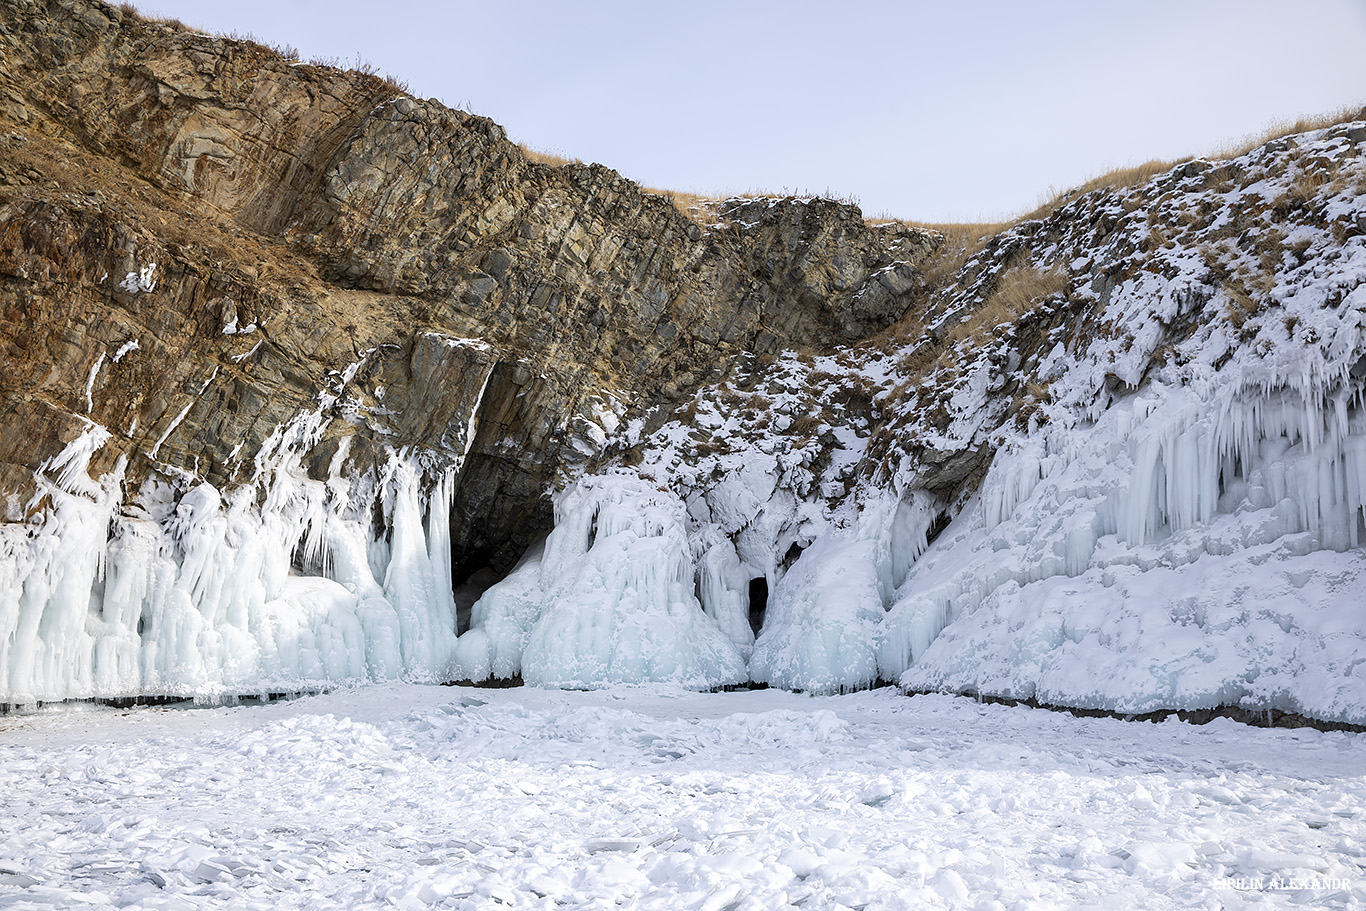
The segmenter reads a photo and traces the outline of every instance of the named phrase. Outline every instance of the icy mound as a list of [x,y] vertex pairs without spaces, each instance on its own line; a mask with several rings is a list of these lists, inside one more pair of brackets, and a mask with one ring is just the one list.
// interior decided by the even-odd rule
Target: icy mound
[[849,540],[831,534],[813,544],[779,582],[763,630],[756,641],[749,665],[752,680],[780,687],[825,693],[869,687],[878,678],[875,644],[883,613],[872,541]]
[[745,663],[737,647],[702,609],[696,598],[681,501],[635,477],[616,475],[584,479],[556,499],[557,524],[541,553],[534,553],[511,575],[488,591],[473,608],[472,627],[457,643],[458,670],[472,679],[521,673],[527,683],[561,687],[592,687],[618,683],[670,682],[696,688],[708,688],[745,681]]
[[[1366,333],[1366,177],[1361,166],[1359,125],[1276,142],[1228,166],[1245,186],[1204,180],[1198,166],[1165,177],[1167,192],[1102,251],[1054,245],[1035,264],[1042,269],[1086,252],[1072,267],[1130,276],[1120,281],[1094,280],[1073,291],[1105,331],[1072,333],[1039,363],[1038,374],[1051,382],[1046,424],[1030,433],[1008,429],[981,491],[908,575],[887,618],[879,654],[883,672],[909,688],[968,691],[1128,712],[1229,704],[1296,711],[1330,720],[1366,720],[1366,522]],[[989,369],[963,381],[954,401],[961,427],[988,411]],[[1159,218],[1185,236],[1154,246],[1149,231]],[[1118,200],[1099,214],[1120,223],[1134,203]],[[1142,268],[1131,269],[1116,251],[1134,249]]]
[[[1111,408],[1094,427],[1044,436],[1039,447],[1002,452],[982,494],[913,568],[887,619],[881,654],[884,675],[897,675],[905,688],[967,691],[1126,712],[1233,705],[1294,711],[1335,721],[1366,718],[1366,556],[1361,550],[1362,493],[1366,486],[1366,426],[1318,427],[1325,438],[1315,446],[1277,420],[1289,413],[1316,420],[1311,408],[1273,408],[1274,398],[1244,412],[1235,405],[1195,408],[1188,390],[1154,387]],[[1255,415],[1249,436],[1233,432]]]

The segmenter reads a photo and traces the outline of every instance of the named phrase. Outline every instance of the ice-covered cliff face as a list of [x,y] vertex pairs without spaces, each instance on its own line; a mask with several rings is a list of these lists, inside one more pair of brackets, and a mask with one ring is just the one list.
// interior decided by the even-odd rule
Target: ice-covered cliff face
[[[539,165],[486,119],[410,97],[371,75],[284,59],[264,47],[143,21],[95,0],[8,0],[0,5],[0,221],[0,402],[8,431],[0,440],[0,499],[31,500],[33,472],[80,434],[86,417],[112,432],[93,467],[100,472],[125,455],[134,487],[169,467],[225,490],[246,482],[254,457],[279,426],[312,409],[327,380],[369,352],[304,465],[321,478],[341,438],[355,436],[345,470],[359,474],[384,466],[390,449],[414,447],[463,464],[453,499],[456,561],[507,569],[550,523],[546,489],[596,451],[605,434],[597,415],[681,399],[744,352],[858,337],[893,322],[912,301],[916,267],[935,245],[932,234],[900,226],[870,228],[856,208],[824,200],[725,204],[706,227],[602,165]],[[475,365],[431,353],[432,335],[486,341],[489,354]],[[486,386],[468,454],[451,442],[471,386]]]
[[602,165],[545,166],[532,160],[491,121],[408,96],[371,75],[284,59],[267,48],[147,21],[96,0],[3,0],[0,12],[0,533],[0,702],[164,692],[193,694],[316,685],[397,675],[449,676],[458,621],[451,583],[505,573],[551,527],[550,489],[578,473],[627,417],[685,397],[742,353],[861,335],[893,322],[913,300],[917,266],[935,246],[933,234],[901,226],[869,227],[855,207],[825,200],[729,201],[704,226]]
[[753,681],[817,692],[888,682],[1125,711],[1232,704],[1366,722],[1366,635],[1362,591],[1366,176],[1361,122],[1277,141],[1234,162],[1189,162],[1141,187],[1092,193],[1006,231],[933,288],[920,275],[938,238],[906,227],[870,228],[855,208],[821,200],[730,200],[703,226],[603,167],[535,165],[490,122],[403,96],[368,76],[281,61],[263,48],[131,20],[101,2],[6,2],[0,39],[0,649],[0,704],[100,695],[257,693],[392,678],[514,677],[558,687],[666,679],[701,688]]
[[[1232,162],[1189,162],[1141,187],[1092,194],[999,236],[928,303],[918,335],[885,337],[829,357],[748,365],[730,382],[708,388],[608,469],[573,486],[561,499],[560,529],[581,526],[607,489],[616,502],[668,490],[688,517],[686,543],[673,533],[669,559],[691,560],[702,610],[747,654],[751,680],[816,691],[862,687],[882,678],[906,687],[976,693],[1127,712],[1224,706],[1292,711],[1327,720],[1366,721],[1366,333],[1366,124],[1351,123],[1277,141]],[[746,621],[755,596],[766,596],[766,614],[755,639]],[[533,600],[521,613],[525,625],[562,602]],[[1021,284],[1032,291],[1004,313],[999,303]],[[505,582],[485,596],[492,603],[513,585]],[[620,559],[621,578],[639,571]]]

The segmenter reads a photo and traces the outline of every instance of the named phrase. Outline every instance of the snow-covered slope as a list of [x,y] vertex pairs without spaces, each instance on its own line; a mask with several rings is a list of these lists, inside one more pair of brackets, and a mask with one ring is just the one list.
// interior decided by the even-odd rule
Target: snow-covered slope
[[[1366,175],[1360,155],[1360,125],[1279,141],[1219,169],[1194,161],[1135,193],[1082,199],[1053,216],[1080,225],[1114,222],[1113,232],[1099,245],[1075,231],[1039,231],[1028,253],[1035,268],[1068,270],[1068,304],[1080,318],[1053,329],[1033,375],[1050,386],[1037,423],[1000,429],[995,459],[982,487],[896,593],[882,639],[883,671],[911,688],[964,690],[1121,711],[1225,705],[1278,708],[1334,720],[1366,719],[1366,557],[1363,553],[1366,425],[1360,406],[1366,371],[1366,237]],[[1011,360],[1009,338],[966,371],[954,388],[955,433],[989,426],[990,395],[973,395],[1000,380],[992,364]]]
[[[1329,720],[1366,721],[1366,420],[1361,407],[1366,374],[1366,176],[1359,123],[1275,141],[1231,163],[1189,162],[1141,187],[1089,194],[997,238],[927,305],[923,331],[816,360],[789,355],[706,390],[653,434],[629,439],[628,457],[561,496],[560,525],[581,526],[605,486],[615,487],[614,502],[656,503],[672,494],[688,517],[687,536],[661,542],[669,561],[692,560],[704,612],[748,654],[752,680],[817,691],[863,687],[882,677],[910,689],[964,691],[1126,712],[1232,705],[1293,711]],[[745,619],[755,578],[773,594],[752,647]],[[1043,290],[1000,319],[999,300],[1024,278]],[[565,606],[551,597],[523,615],[528,620]],[[642,571],[620,552],[612,561],[624,575]],[[491,604],[518,582],[508,581],[485,596]],[[977,485],[973,467],[991,465]]]

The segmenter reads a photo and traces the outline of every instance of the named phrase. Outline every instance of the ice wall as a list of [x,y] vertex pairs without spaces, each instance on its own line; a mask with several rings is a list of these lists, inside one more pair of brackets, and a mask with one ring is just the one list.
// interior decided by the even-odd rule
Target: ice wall
[[1361,549],[1366,429],[1358,410],[1339,425],[1336,408],[1321,409],[1285,393],[1228,402],[1202,401],[1189,389],[1155,386],[1114,406],[1092,427],[1056,432],[1030,446],[1001,452],[981,494],[913,568],[886,620],[880,657],[884,674],[912,689],[949,689],[1129,712],[1233,705],[1294,711],[1336,721],[1366,718],[1366,556]]
[[[966,691],[1129,712],[1228,705],[1289,710],[1329,720],[1366,721],[1366,447],[1366,247],[1361,232],[1366,205],[1359,124],[1271,143],[1227,167],[1239,180],[1205,179],[1199,163],[1173,172],[1159,190],[1101,202],[1096,218],[1119,226],[1103,249],[1054,240],[1033,265],[1081,272],[1069,288],[1075,309],[1090,308],[1087,324],[1067,328],[1036,370],[1049,385],[1047,402],[1028,432],[1008,427],[980,492],[912,569],[894,597],[878,649],[881,671],[911,689]],[[964,383],[953,400],[962,424],[990,411],[988,398]],[[1021,359],[1002,348],[996,363],[1019,363]],[[1154,244],[1153,224],[1168,232]]]
[[[801,373],[897,386],[903,351],[841,361],[780,359],[765,378],[704,391],[685,420],[667,423],[640,446],[639,478],[671,488],[687,505],[686,533],[702,608],[747,656],[751,679],[816,692],[863,687],[881,677],[909,688],[975,692],[1126,712],[1228,705],[1296,711],[1326,719],[1366,721],[1366,502],[1366,421],[1361,410],[1366,377],[1366,246],[1361,235],[1366,199],[1358,127],[1343,127],[1269,146],[1219,171],[1199,162],[1175,170],[1152,188],[1089,196],[1048,226],[1026,225],[1004,243],[1002,266],[1061,276],[1062,292],[1036,306],[1066,306],[1073,323],[1054,320],[1044,349],[1021,349],[1013,327],[963,341],[958,361],[915,382],[940,388],[925,414],[905,415],[909,442],[933,449],[945,463],[986,445],[997,453],[984,482],[932,544],[927,537],[951,505],[937,500],[936,466],[906,459],[881,490],[866,484],[847,496],[850,466],[866,451],[857,417],[828,411],[837,390],[818,390]],[[744,621],[747,582],[764,575],[772,593],[764,626],[752,644]],[[534,623],[544,602],[530,567],[522,588],[506,587]],[[1024,390],[1040,405],[1027,422],[1014,420]]]
[[671,682],[704,689],[746,680],[745,662],[738,647],[703,609],[697,599],[682,501],[629,473],[585,478],[559,495],[555,501],[556,525],[541,551],[532,554],[507,578],[490,588],[473,608],[471,629],[459,638],[457,653],[460,673],[474,679],[521,674],[527,683],[550,686],[592,687],[618,683]]
[[431,473],[416,455],[393,453],[384,470],[351,480],[340,477],[347,450],[344,439],[327,481],[310,480],[299,463],[323,430],[320,411],[279,429],[256,458],[256,481],[225,494],[205,482],[177,491],[170,484],[150,482],[126,501],[121,488],[122,466],[96,481],[86,473],[91,457],[109,435],[95,424],[37,472],[40,493],[29,523],[0,525],[0,702],[23,704],[68,698],[165,694],[199,697],[308,688],[402,676],[418,679],[448,679],[455,645],[455,612],[450,583],[449,513],[453,471]]

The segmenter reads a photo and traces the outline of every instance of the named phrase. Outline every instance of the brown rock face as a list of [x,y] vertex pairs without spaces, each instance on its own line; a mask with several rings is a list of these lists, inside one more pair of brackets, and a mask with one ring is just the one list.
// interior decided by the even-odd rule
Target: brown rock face
[[91,471],[128,456],[128,490],[152,476],[228,489],[250,476],[256,455],[277,427],[322,403],[327,427],[305,462],[311,475],[324,477],[346,436],[344,473],[367,471],[401,448],[426,452],[434,469],[463,463],[451,509],[456,575],[489,563],[504,569],[550,521],[546,492],[560,473],[600,448],[603,416],[641,413],[727,371],[736,354],[794,345],[821,348],[884,328],[908,308],[917,265],[934,248],[931,236],[903,228],[869,228],[855,207],[826,201],[736,200],[722,207],[718,223],[704,228],[602,165],[548,167],[531,161],[489,120],[406,96],[373,75],[287,62],[266,48],[137,20],[94,0],[3,0],[0,13],[0,501],[16,519],[33,493],[32,472],[93,420],[114,433]]

